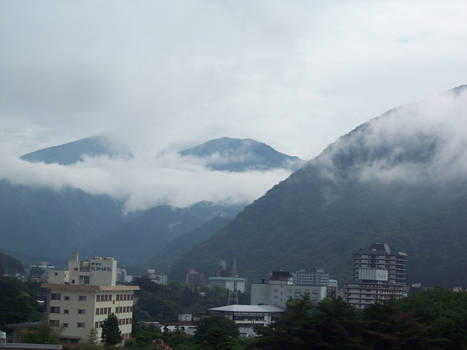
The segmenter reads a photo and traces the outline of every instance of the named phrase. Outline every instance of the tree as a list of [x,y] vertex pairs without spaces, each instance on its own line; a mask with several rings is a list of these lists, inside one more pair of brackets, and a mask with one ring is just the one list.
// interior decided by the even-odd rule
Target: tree
[[312,303],[307,299],[293,299],[288,302],[286,312],[281,316],[277,322],[267,327],[259,327],[256,331],[259,336],[256,343],[256,348],[263,349],[275,349],[279,350],[286,349],[309,349],[310,344],[316,336],[314,329],[311,328],[313,307]]
[[61,331],[61,329],[54,328],[50,326],[45,315],[44,315],[37,328],[25,329],[21,330],[21,334],[23,338],[26,343],[41,344],[58,344]]
[[37,302],[35,296],[24,282],[12,277],[0,277],[0,325],[11,323],[17,323],[27,321],[35,321],[40,319],[40,312],[39,314],[40,307]]
[[204,318],[199,322],[194,338],[196,344],[200,345],[204,349],[231,349],[233,343],[239,336],[239,330],[237,325],[232,321],[220,315],[216,315]]
[[121,331],[120,331],[117,317],[113,314],[110,314],[104,322],[102,328],[102,336],[101,334],[102,341],[106,346],[110,346],[118,344],[122,341]]
[[90,330],[90,334],[89,334],[87,343],[92,346],[97,346],[99,344],[97,336],[97,332],[95,328],[93,328]]
[[257,329],[258,337],[255,341],[255,349],[295,349],[299,350],[318,349],[362,349],[360,333],[360,323],[357,311],[351,306],[340,299],[326,299],[316,306],[312,305],[311,301],[304,299],[293,299],[288,302],[286,312],[279,318],[277,322],[267,327],[262,327]]

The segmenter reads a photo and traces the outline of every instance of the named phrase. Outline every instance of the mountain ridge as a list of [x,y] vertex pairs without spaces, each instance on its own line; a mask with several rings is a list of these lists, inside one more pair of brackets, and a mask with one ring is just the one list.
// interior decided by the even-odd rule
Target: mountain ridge
[[244,209],[234,220],[207,240],[184,255],[175,262],[169,274],[181,280],[188,267],[208,274],[215,273],[215,259],[231,260],[235,256],[239,273],[251,279],[260,278],[271,270],[284,268],[292,270],[316,265],[324,268],[341,281],[350,277],[352,251],[375,242],[388,242],[392,249],[409,253],[409,280],[431,285],[440,284],[447,286],[467,285],[467,275],[453,273],[459,266],[467,268],[467,260],[463,253],[467,247],[467,178],[460,170],[467,155],[461,126],[467,121],[467,96],[465,92],[448,94],[448,102],[441,96],[429,101],[396,108],[372,119],[339,138],[319,155]]

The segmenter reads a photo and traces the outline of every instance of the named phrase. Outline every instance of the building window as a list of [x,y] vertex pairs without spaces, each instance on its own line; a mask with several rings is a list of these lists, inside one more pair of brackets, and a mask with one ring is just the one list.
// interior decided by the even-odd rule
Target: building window
[[59,320],[49,320],[49,325],[53,327],[59,327]]
[[85,309],[78,309],[78,314],[85,314]]
[[59,293],[51,293],[51,300],[60,300],[61,298],[61,294]]
[[70,296],[64,296],[64,300],[67,301],[69,301],[70,300]]
[[50,307],[50,313],[60,313],[60,307]]
[[68,309],[64,309],[63,312],[65,314],[69,314],[69,310]]
[[86,301],[87,299],[87,297],[85,296],[79,296],[78,300],[81,301]]
[[63,327],[66,328],[68,327],[68,323],[63,323]]
[[83,322],[78,322],[77,324],[77,328],[85,328],[85,323]]

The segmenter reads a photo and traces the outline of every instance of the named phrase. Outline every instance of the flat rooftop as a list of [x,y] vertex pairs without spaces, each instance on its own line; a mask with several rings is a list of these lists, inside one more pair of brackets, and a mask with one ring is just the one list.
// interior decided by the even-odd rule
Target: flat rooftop
[[21,343],[0,343],[0,349],[34,349],[55,350],[60,350],[62,349],[62,345],[58,344],[57,345],[53,344],[41,344]]
[[230,305],[226,306],[218,307],[214,308],[210,308],[209,311],[226,312],[259,313],[281,313],[285,311],[285,310],[281,308],[274,305]]
[[208,280],[211,281],[246,281],[246,279],[241,277],[220,277],[214,276],[216,277],[209,277]]
[[140,289],[139,286],[120,285],[110,286],[91,285],[75,284],[54,284],[44,283],[40,287],[55,290],[72,291],[96,292],[103,291],[135,291]]

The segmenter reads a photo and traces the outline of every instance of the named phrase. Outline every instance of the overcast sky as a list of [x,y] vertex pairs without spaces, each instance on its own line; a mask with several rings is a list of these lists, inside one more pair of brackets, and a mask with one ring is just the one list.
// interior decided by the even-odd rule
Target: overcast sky
[[191,1],[32,1],[0,1],[0,139],[1,155],[14,155],[100,133],[111,133],[120,137],[135,150],[150,150],[155,153],[168,149],[180,149],[220,136],[247,137],[267,143],[282,152],[310,159],[341,135],[392,107],[428,98],[448,89],[467,82],[467,1],[330,1],[217,0]]

